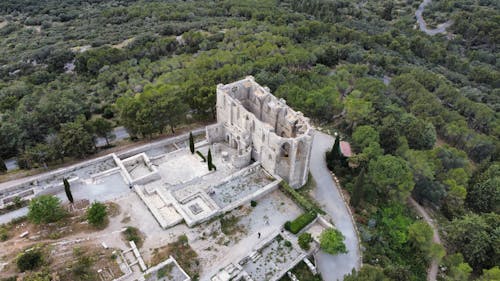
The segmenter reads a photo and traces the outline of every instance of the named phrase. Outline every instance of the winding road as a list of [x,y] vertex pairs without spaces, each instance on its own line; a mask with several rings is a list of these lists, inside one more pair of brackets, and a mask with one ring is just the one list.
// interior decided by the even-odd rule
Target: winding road
[[337,229],[340,230],[345,237],[345,242],[348,252],[347,254],[343,254],[332,256],[321,251],[316,254],[317,265],[322,276],[325,281],[332,281],[343,280],[344,275],[351,273],[353,268],[359,269],[361,261],[358,238],[351,215],[341,196],[339,189],[334,182],[325,162],[325,152],[331,148],[335,139],[331,136],[320,132],[316,132],[314,138],[310,166],[311,173],[317,184],[314,196],[317,201],[321,204],[323,209],[331,216]]
[[446,22],[438,25],[437,28],[433,29],[429,29],[424,19],[423,18],[423,13],[424,9],[427,5],[431,3],[431,0],[424,0],[419,6],[416,12],[415,13],[420,30],[424,32],[429,35],[433,36],[433,35],[446,33],[446,29],[450,26],[451,26],[452,22],[453,21],[449,20]]

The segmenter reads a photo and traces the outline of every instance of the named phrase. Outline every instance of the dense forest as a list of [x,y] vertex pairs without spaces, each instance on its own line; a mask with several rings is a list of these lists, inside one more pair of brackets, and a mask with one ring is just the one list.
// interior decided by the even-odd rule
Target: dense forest
[[[0,4],[0,158],[17,157],[21,168],[26,169],[49,166],[72,159],[85,157],[96,152],[95,138],[108,136],[114,126],[123,124],[134,138],[149,138],[174,131],[181,124],[215,120],[215,86],[251,75],[294,108],[303,112],[322,128],[333,128],[352,144],[355,155],[346,161],[331,161],[330,165],[350,195],[363,245],[364,268],[345,280],[426,280],[426,270],[431,258],[441,259],[440,280],[498,280],[500,273],[500,120],[500,5],[498,1],[478,0],[440,0],[430,3],[424,14],[431,26],[452,19],[448,34],[429,36],[417,29],[414,13],[421,1],[276,0],[169,1],[95,0],[3,0]],[[420,221],[405,202],[409,196],[434,210],[445,241],[445,248],[432,243],[432,230]]]

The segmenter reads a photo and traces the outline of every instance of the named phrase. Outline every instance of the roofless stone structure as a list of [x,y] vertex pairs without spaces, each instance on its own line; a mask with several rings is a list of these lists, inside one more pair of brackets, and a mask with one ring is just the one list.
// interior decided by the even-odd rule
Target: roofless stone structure
[[271,174],[279,176],[288,182],[292,187],[297,188],[305,184],[308,176],[313,134],[309,121],[301,112],[296,112],[287,105],[285,100],[276,98],[267,87],[263,87],[256,82],[252,76],[247,76],[245,79],[225,85],[219,84],[217,88],[217,124],[207,127],[207,139],[210,144],[224,142],[238,152],[230,157],[233,166],[242,167],[249,165],[252,160],[259,161],[264,168]]

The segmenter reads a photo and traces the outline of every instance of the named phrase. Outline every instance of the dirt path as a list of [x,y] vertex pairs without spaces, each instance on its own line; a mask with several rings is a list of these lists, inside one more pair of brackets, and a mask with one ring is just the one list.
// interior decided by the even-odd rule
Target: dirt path
[[[438,231],[437,227],[434,222],[434,221],[429,215],[423,207],[417,203],[414,199],[410,197],[409,200],[410,205],[417,211],[419,215],[423,217],[423,218],[431,227],[433,231],[433,242],[442,245],[442,244]],[[431,263],[428,269],[427,281],[436,281],[436,279],[438,271],[438,262],[435,258]]]
[[446,29],[450,26],[454,23],[450,20],[449,20],[444,23],[440,24],[434,29],[429,29],[423,17],[423,13],[425,6],[426,6],[431,3],[431,0],[424,0],[419,6],[416,12],[415,13],[420,30],[431,36],[438,34],[446,33]]

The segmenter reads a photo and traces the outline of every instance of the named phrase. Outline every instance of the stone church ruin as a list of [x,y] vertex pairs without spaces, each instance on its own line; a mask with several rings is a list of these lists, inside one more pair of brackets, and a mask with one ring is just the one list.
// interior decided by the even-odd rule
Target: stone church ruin
[[230,84],[217,86],[217,124],[207,127],[207,139],[210,144],[224,142],[238,152],[230,158],[233,165],[239,167],[247,166],[252,160],[259,161],[264,169],[273,175],[277,175],[285,180],[293,187],[298,188],[306,183],[308,175],[313,135],[309,120],[300,112],[293,111],[287,104],[285,100],[277,98],[271,94],[269,88],[260,86],[251,75],[244,79]]

